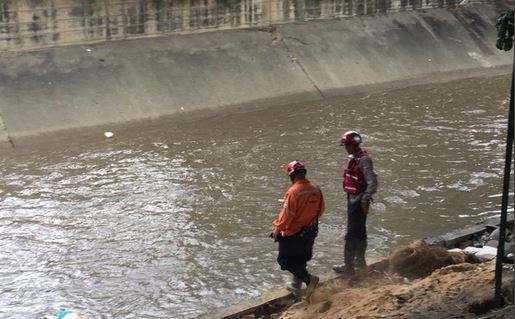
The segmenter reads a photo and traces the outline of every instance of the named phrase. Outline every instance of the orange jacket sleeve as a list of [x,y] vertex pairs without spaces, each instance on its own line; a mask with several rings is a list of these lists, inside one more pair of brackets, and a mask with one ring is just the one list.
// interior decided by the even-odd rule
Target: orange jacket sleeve
[[285,195],[283,199],[283,205],[276,220],[273,221],[274,226],[280,231],[284,230],[290,224],[293,219],[295,215],[295,206],[296,202],[294,199],[293,193],[290,189]]

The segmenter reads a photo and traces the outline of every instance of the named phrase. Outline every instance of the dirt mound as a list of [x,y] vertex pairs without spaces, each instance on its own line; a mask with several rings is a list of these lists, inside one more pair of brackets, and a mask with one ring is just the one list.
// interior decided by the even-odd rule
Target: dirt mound
[[[311,305],[304,302],[296,304],[281,314],[274,314],[264,318],[297,319],[312,319],[319,318],[330,319],[351,318],[355,319],[376,318],[407,318],[411,319],[434,318],[474,318],[492,311],[495,281],[495,261],[480,262],[473,254],[451,253],[444,248],[418,243],[398,250],[376,267],[370,267],[353,277],[341,277],[323,284],[315,291]],[[513,296],[510,292],[513,285],[513,266],[506,267],[503,282],[503,295],[506,303],[513,303]],[[504,310],[507,316],[497,316],[494,318],[513,318],[513,306]]]
[[389,273],[406,277],[412,279],[425,277],[429,275],[435,270],[451,265],[463,263],[480,263],[480,261],[474,254],[459,252],[449,252],[446,248],[437,246],[431,246],[424,243],[415,243],[415,244],[401,248],[396,251],[388,258],[389,266]]

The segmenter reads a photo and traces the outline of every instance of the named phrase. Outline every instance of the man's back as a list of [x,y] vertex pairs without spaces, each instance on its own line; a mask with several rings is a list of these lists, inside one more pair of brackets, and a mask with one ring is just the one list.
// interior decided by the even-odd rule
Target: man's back
[[294,234],[301,230],[304,226],[312,224],[318,218],[323,214],[325,206],[322,194],[320,188],[306,179],[295,182],[288,190],[284,198],[284,212],[290,216],[291,220],[284,231],[284,235],[287,236]]

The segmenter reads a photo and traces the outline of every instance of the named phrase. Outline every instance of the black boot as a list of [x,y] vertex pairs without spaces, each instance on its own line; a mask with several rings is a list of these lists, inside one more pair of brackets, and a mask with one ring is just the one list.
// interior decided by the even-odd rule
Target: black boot
[[314,275],[308,275],[304,280],[307,286],[306,291],[306,300],[308,304],[312,302],[311,298],[319,282],[319,277]]
[[296,300],[300,300],[301,295],[300,290],[301,292],[301,288],[303,281],[304,280],[298,277],[294,276],[293,275],[291,283],[288,284],[286,288],[287,290],[291,292]]
[[356,255],[357,244],[357,240],[353,239],[347,239],[345,243],[344,251],[345,273],[349,275],[353,275],[354,273],[354,262]]
[[365,258],[365,254],[367,246],[367,239],[363,240],[357,241],[356,250],[356,267],[360,269],[365,269],[367,266]]

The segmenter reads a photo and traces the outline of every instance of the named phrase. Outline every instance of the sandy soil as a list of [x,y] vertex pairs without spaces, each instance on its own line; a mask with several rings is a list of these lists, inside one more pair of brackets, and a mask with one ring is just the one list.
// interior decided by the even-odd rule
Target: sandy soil
[[[313,296],[311,304],[305,302],[297,303],[281,314],[273,317],[284,319],[304,319],[323,318],[327,319],[346,318],[451,318],[477,318],[488,312],[491,308],[495,284],[494,279],[495,261],[490,261],[477,264],[464,263],[452,265],[437,270],[423,279],[409,280],[405,277],[388,275],[385,271],[368,270],[352,278],[339,278],[319,286]],[[513,282],[513,268],[506,269],[503,282],[505,287],[505,292],[509,290]],[[515,318],[512,309],[506,318]]]

